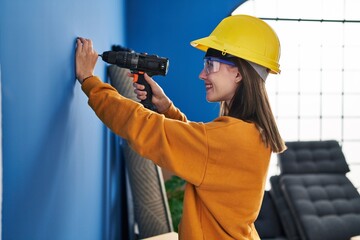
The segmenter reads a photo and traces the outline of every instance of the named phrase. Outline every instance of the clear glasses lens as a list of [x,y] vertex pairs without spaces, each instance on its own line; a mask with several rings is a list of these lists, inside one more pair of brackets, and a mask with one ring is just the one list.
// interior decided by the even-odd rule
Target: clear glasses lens
[[220,63],[226,64],[231,66],[235,66],[235,64],[229,61],[224,60],[216,58],[211,57],[207,57],[205,58],[204,59],[204,69],[206,73],[206,74],[215,73],[219,71],[220,69]]
[[218,72],[220,68],[220,62],[219,62],[212,60],[208,59],[204,59],[204,69],[207,75],[208,74]]

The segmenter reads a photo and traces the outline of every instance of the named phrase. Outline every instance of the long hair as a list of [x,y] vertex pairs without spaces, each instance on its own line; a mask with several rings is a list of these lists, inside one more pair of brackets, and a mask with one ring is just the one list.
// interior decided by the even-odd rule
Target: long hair
[[239,58],[234,58],[233,60],[236,64],[242,76],[242,79],[229,105],[225,101],[221,102],[220,113],[221,116],[229,116],[240,119],[247,122],[253,122],[259,130],[261,134],[262,140],[267,147],[270,146],[273,152],[278,153],[283,152],[286,148],[285,144],[279,133],[271,108],[265,86],[265,81],[261,79],[261,78],[248,62]]

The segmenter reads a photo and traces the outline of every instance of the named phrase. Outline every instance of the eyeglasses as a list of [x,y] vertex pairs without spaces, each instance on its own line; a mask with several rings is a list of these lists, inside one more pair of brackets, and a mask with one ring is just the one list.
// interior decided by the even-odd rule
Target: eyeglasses
[[214,57],[205,57],[204,60],[204,69],[206,73],[206,74],[215,73],[219,71],[220,67],[220,63],[226,64],[232,66],[236,66],[234,63],[229,61]]

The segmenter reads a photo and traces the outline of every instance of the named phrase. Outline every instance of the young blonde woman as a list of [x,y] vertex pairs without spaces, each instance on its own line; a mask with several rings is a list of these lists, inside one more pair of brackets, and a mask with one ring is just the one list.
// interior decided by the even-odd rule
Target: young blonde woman
[[[280,44],[276,33],[263,21],[255,17],[244,15],[225,17],[208,37],[190,42],[195,47],[206,52],[204,59],[204,67],[199,76],[204,82],[208,102],[219,102],[221,106],[220,116],[209,123],[194,122],[188,121],[185,115],[178,110],[159,86],[149,77],[145,77],[153,92],[152,102],[157,107],[158,113],[145,108],[140,104],[122,96],[111,86],[103,82],[93,74],[98,55],[92,46],[92,40],[81,38],[77,39],[76,60],[76,76],[89,100],[89,104],[100,118],[112,131],[128,141],[134,150],[163,168],[171,171],[187,181],[185,191],[182,221],[179,227],[179,239],[188,240],[196,240],[259,239],[254,223],[258,215],[262,201],[271,152],[280,153],[286,148],[277,128],[266,93],[265,83],[268,73],[279,73]],[[147,97],[142,85],[134,84],[138,98],[142,100]]]

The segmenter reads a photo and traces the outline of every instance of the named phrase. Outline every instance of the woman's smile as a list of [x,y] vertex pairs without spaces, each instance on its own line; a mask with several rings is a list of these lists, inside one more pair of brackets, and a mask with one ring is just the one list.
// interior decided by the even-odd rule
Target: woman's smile
[[213,85],[210,83],[205,83],[205,87],[207,91],[213,88]]

